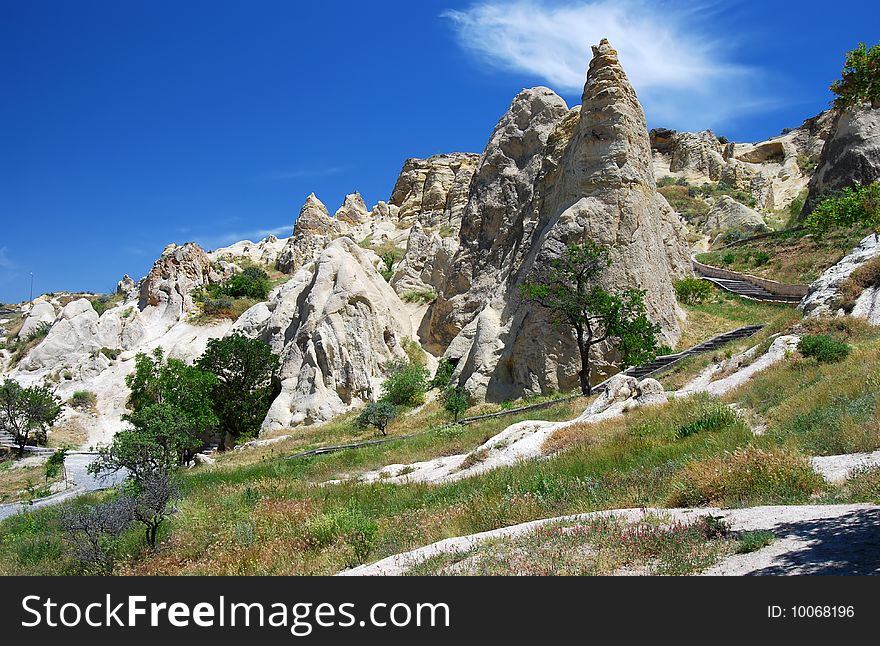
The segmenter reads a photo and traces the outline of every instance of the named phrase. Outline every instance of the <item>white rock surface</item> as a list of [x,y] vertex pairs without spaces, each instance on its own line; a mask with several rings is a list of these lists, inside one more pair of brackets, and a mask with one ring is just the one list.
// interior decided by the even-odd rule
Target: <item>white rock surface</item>
[[[836,264],[828,269],[815,281],[811,284],[808,292],[799,305],[805,316],[812,317],[838,313],[836,301],[839,293],[839,287],[857,268],[866,262],[880,256],[880,243],[875,235],[871,234],[863,239],[855,249]],[[869,289],[864,292],[857,302],[852,314],[866,319],[875,325],[880,324],[880,313],[877,306],[877,289]]]
[[704,231],[712,237],[730,231],[738,231],[748,233],[758,233],[768,229],[762,215],[754,210],[740,203],[728,196],[724,195],[720,197],[710,209],[708,213]]
[[21,329],[18,334],[18,338],[25,339],[32,333],[38,329],[43,323],[54,323],[56,316],[55,308],[50,302],[42,301],[35,304],[31,309]]

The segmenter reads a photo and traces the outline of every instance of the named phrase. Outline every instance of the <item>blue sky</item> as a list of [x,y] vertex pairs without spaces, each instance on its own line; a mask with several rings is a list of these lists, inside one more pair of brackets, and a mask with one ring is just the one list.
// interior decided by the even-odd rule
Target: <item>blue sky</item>
[[734,140],[760,140],[823,110],[829,102],[828,84],[839,74],[844,52],[861,41],[877,42],[880,2],[846,2],[846,11],[829,11],[827,3],[779,2],[510,1],[326,2],[195,0],[0,0],[0,301],[17,302],[27,297],[30,271],[35,273],[35,293],[58,290],[111,291],[123,273],[142,277],[167,243],[194,240],[210,248],[272,232],[286,236],[305,197],[313,190],[334,211],[347,193],[359,189],[369,205],[387,198],[405,158],[454,151],[481,151],[494,125],[520,88],[548,84],[573,105],[579,102],[591,44],[608,35],[617,49],[646,109],[649,125],[694,130],[710,127]]

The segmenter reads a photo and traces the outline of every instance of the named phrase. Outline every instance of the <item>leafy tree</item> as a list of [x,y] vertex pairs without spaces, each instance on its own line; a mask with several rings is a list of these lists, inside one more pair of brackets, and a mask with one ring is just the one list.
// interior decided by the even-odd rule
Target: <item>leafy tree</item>
[[273,381],[279,365],[279,359],[267,344],[257,339],[251,339],[237,333],[223,338],[210,340],[204,353],[197,361],[198,368],[216,375],[217,381],[212,390],[212,398],[219,425],[226,435],[223,442],[224,447],[242,438],[251,437],[257,434],[273,398]]
[[139,352],[135,359],[135,371],[126,377],[126,383],[132,391],[128,403],[131,410],[138,411],[152,404],[165,404],[177,409],[178,413],[187,418],[187,423],[194,432],[204,432],[216,426],[218,422],[213,406],[212,392],[217,383],[216,375],[195,366],[191,366],[180,360],[171,358],[165,359],[161,348],[157,348],[150,356]]
[[428,379],[428,372],[424,367],[404,361],[394,361],[388,367],[388,376],[383,384],[381,400],[389,402],[397,406],[415,406],[423,403],[427,389]]
[[395,406],[389,402],[380,400],[369,404],[363,409],[356,419],[356,424],[358,428],[365,429],[371,427],[375,427],[383,436],[387,435],[386,430],[389,423],[396,417],[397,413]]
[[865,43],[860,43],[857,48],[847,53],[841,79],[834,82],[830,88],[837,96],[833,103],[836,108],[860,107],[869,102],[874,109],[880,107],[880,43],[868,49]]
[[468,407],[469,402],[466,391],[462,388],[457,386],[447,388],[443,393],[442,398],[444,409],[452,414],[455,422],[457,422],[460,416]]
[[660,327],[651,323],[647,317],[643,291],[632,289],[616,294],[609,293],[595,283],[610,264],[609,249],[588,239],[584,244],[570,245],[561,256],[553,260],[543,273],[533,275],[519,287],[525,297],[552,311],[555,324],[570,326],[574,331],[581,361],[580,384],[584,396],[593,393],[590,382],[591,366],[590,352],[592,347],[605,341],[614,342],[624,366],[639,365],[656,356],[657,346],[656,335]]
[[822,233],[832,227],[844,227],[869,228],[873,230],[876,238],[880,232],[880,181],[865,186],[859,185],[844,188],[838,195],[826,198],[819,203],[806,219],[806,225]]
[[125,417],[131,426],[115,435],[110,445],[99,449],[97,457],[89,467],[89,471],[96,474],[125,472],[134,482],[145,482],[155,474],[171,472],[183,463],[189,453],[201,446],[201,440],[193,436],[185,416],[176,408],[168,404],[150,404]]
[[18,456],[23,457],[25,447],[32,438],[39,444],[45,444],[48,430],[60,417],[62,410],[61,400],[55,395],[52,389],[45,385],[38,385],[24,387],[14,380],[7,379],[0,386],[0,430],[4,430],[11,434],[18,449]]

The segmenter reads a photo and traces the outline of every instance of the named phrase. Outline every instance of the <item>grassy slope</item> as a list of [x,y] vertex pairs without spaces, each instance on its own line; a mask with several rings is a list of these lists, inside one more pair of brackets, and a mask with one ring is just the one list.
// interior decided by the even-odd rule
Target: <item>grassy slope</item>
[[[224,456],[217,466],[184,473],[181,507],[166,529],[161,551],[143,555],[139,532],[129,532],[119,548],[124,572],[158,574],[321,574],[404,551],[447,537],[481,531],[535,519],[607,508],[673,504],[683,499],[725,505],[805,502],[819,495],[834,501],[880,499],[876,478],[871,476],[829,491],[805,467],[804,455],[880,448],[878,412],[880,332],[849,320],[806,324],[808,332],[833,334],[856,347],[845,363],[827,366],[793,356],[724,398],[743,407],[743,416],[717,421],[711,414],[720,404],[707,396],[675,401],[661,408],[635,411],[617,420],[572,429],[546,447],[552,456],[443,485],[394,485],[381,482],[315,486],[328,479],[394,463],[403,463],[470,450],[514,421],[531,418],[568,419],[585,408],[584,399],[543,410],[430,433],[369,448],[291,461],[280,455],[316,445],[355,439],[349,420],[340,420],[302,432],[286,443]],[[9,519],[0,526],[0,573],[53,573],[70,571],[55,508]],[[761,317],[772,324],[757,337],[731,348],[766,342],[769,336],[792,325],[798,317],[794,309],[757,304],[721,294],[713,303],[687,308],[692,325],[729,329]],[[417,415],[400,421],[390,432],[400,434],[439,423],[444,416],[434,403]],[[668,389],[690,377],[714,357],[699,357],[661,377]],[[766,434],[754,437],[747,421],[766,421]],[[699,429],[681,437],[682,427]],[[746,477],[749,473],[761,474],[760,481]],[[86,504],[93,496],[73,504]]]
[[[787,283],[806,284],[818,278],[822,271],[842,259],[869,232],[832,230],[820,237],[806,232],[781,232],[777,235],[738,246],[715,250],[697,255],[697,260],[708,264]],[[754,258],[761,252],[769,255],[769,259],[760,265]],[[724,256],[733,256],[733,262],[725,263]]]

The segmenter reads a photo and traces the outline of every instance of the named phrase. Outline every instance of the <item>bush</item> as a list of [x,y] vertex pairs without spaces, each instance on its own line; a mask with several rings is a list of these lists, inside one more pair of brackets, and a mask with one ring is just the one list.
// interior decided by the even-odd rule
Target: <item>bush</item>
[[94,392],[85,390],[79,390],[74,392],[70,399],[68,400],[68,404],[74,408],[82,410],[90,410],[94,409],[97,403],[97,397]]
[[868,467],[866,466],[857,468],[850,472],[844,484],[848,502],[872,502],[876,503],[880,502],[880,467]]
[[817,160],[811,158],[805,154],[801,153],[797,155],[797,163],[801,172],[806,174],[814,171],[818,165]]
[[742,532],[737,541],[736,552],[739,554],[751,553],[769,545],[774,541],[776,537],[772,532],[764,530]]
[[122,351],[119,349],[110,348],[106,347],[102,347],[99,352],[112,361],[118,358]]
[[846,343],[839,341],[827,335],[806,335],[801,337],[798,347],[799,352],[805,357],[811,357],[816,359],[820,363],[835,363],[844,360],[849,354],[851,347]]
[[268,274],[260,268],[254,267],[249,267],[242,272],[233,276],[221,286],[221,292],[234,298],[249,298],[262,301],[266,299],[271,288],[271,284]]
[[691,462],[686,465],[673,484],[674,490],[670,503],[675,506],[690,507],[711,504],[730,506],[747,506],[763,504],[794,504],[807,500],[813,492],[822,488],[824,481],[812,468],[808,460],[800,454],[785,450],[766,450],[751,445],[720,456]]
[[736,259],[734,254],[730,252],[728,252],[721,258],[722,264],[727,265],[728,265],[732,264],[735,260]]
[[433,289],[427,288],[421,289],[411,290],[404,293],[401,297],[402,300],[409,303],[414,303],[427,304],[433,302],[437,297],[436,291],[435,293]]
[[52,323],[46,322],[41,322],[36,328],[29,332],[26,338],[27,343],[33,342],[45,338],[48,334],[52,327]]
[[233,312],[233,303],[230,299],[224,298],[212,299],[214,298],[206,298],[203,302],[203,311],[205,315],[224,316],[230,316]]
[[767,252],[763,251],[756,251],[752,257],[753,262],[756,267],[764,265],[771,259],[771,255]]
[[739,420],[738,416],[730,407],[719,402],[713,402],[712,404],[705,407],[698,411],[696,419],[677,428],[675,434],[678,439],[683,439],[698,433],[716,431],[730,426]]
[[865,186],[857,185],[844,188],[840,193],[823,199],[808,216],[806,221],[806,225],[821,232],[827,231],[830,227],[869,228],[876,232],[880,226],[880,181]]
[[382,400],[397,406],[415,406],[423,403],[427,389],[428,372],[424,367],[402,361],[396,361],[389,366],[388,375],[382,387]]
[[717,137],[717,139],[720,144],[725,145],[729,143],[729,139],[725,136],[721,136]]
[[387,425],[396,417],[397,412],[395,407],[389,401],[378,401],[367,405],[356,418],[356,424],[358,428],[365,429],[372,426],[378,430],[383,436],[387,434],[386,429]]
[[469,402],[466,391],[459,387],[449,387],[443,393],[443,405],[445,410],[453,415],[454,421],[457,422],[460,416],[468,407]]
[[831,85],[831,89],[837,96],[833,104],[838,108],[859,107],[869,102],[874,108],[880,107],[880,43],[868,49],[865,43],[860,43],[857,48],[847,53],[841,78]]
[[692,305],[704,303],[710,298],[713,292],[713,285],[708,281],[697,278],[685,278],[674,282],[674,287],[678,300],[682,303]]
[[432,389],[444,390],[450,383],[455,370],[456,365],[446,358],[441,358],[439,362],[434,376],[429,383],[429,388]]

